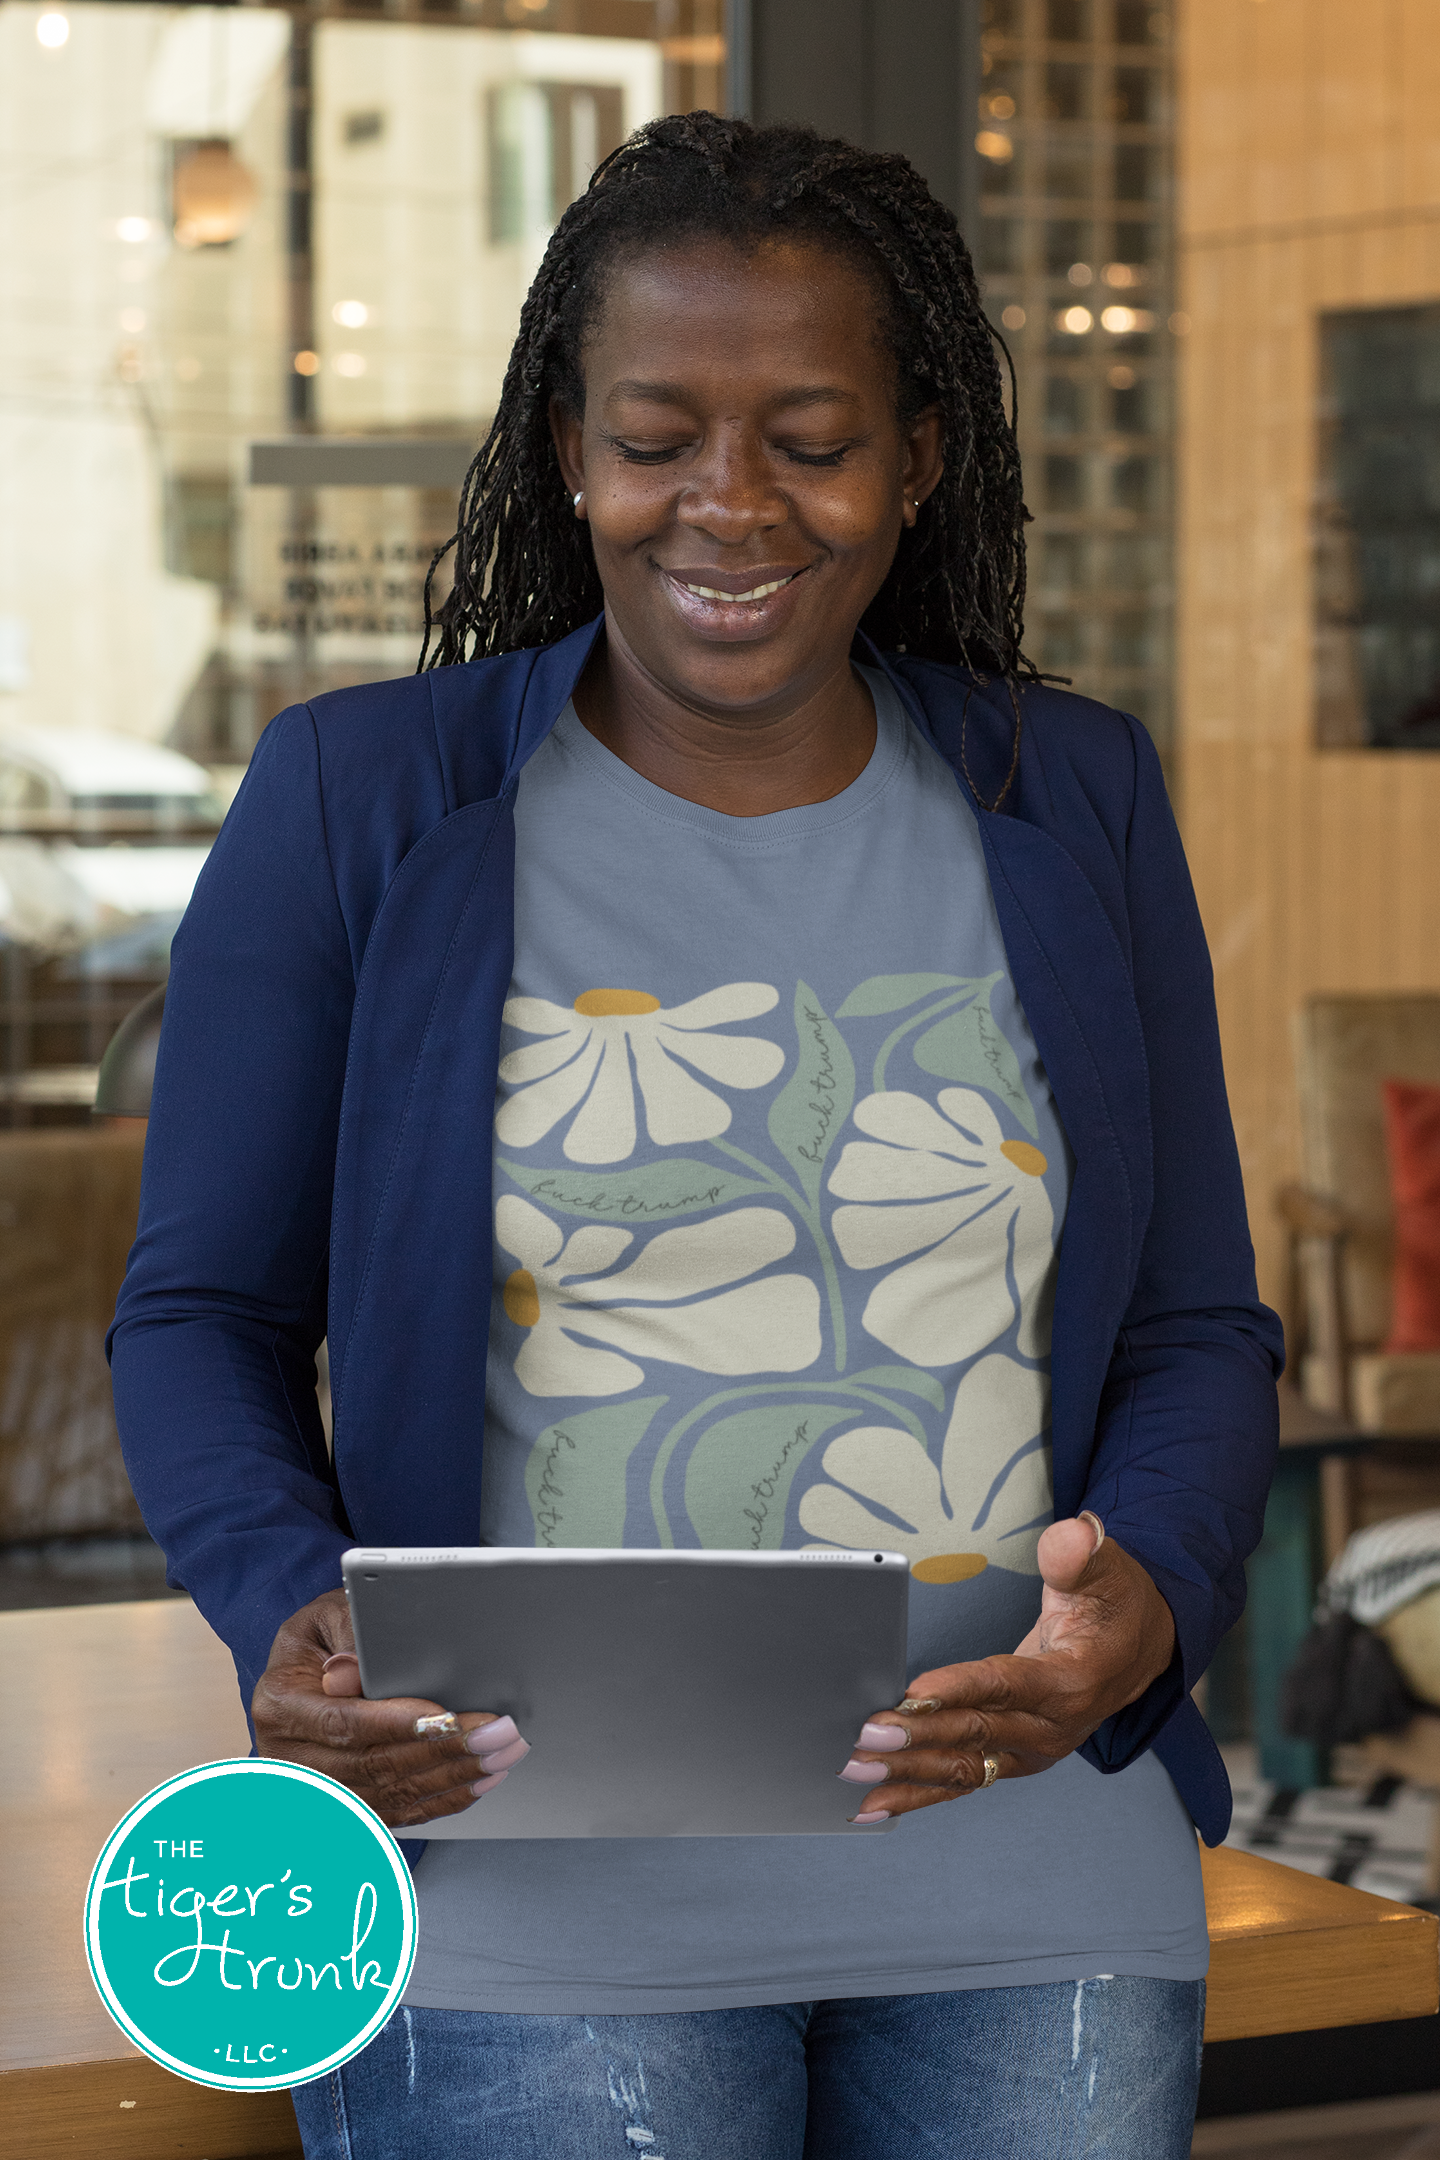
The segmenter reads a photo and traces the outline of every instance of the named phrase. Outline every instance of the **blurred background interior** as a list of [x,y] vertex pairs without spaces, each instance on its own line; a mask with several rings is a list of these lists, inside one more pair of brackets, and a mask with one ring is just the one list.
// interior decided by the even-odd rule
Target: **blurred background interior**
[[[117,0],[0,0],[0,1606],[161,1597],[164,1570],[131,1501],[114,1434],[102,1340],[134,1225],[144,1115],[95,1115],[98,1068],[121,1022],[164,986],[170,938],[262,728],[289,701],[414,667],[424,574],[494,405],[522,298],[556,217],[611,148],[648,116],[702,106],[793,120],[911,156],[960,217],[1014,364],[1031,525],[1029,650],[1042,667],[1143,720],[1164,756],[1212,945],[1229,1077],[1265,1296],[1285,1312],[1291,1347],[1283,1461],[1244,1620],[1209,1676],[1204,1704],[1237,1782],[1236,1842],[1392,1897],[1440,1894],[1440,878],[1440,29],[1433,0],[309,0],[213,7]],[[1440,2043],[1430,2021],[1217,2049],[1196,2150],[1440,2154]],[[101,1109],[144,1112],[144,1023],[135,1050]]]

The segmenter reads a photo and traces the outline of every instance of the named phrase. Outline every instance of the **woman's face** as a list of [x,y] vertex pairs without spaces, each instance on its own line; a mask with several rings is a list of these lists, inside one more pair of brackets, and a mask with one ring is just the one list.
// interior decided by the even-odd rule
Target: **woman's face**
[[749,254],[717,241],[642,254],[617,268],[583,357],[585,412],[582,422],[555,405],[551,423],[568,488],[582,491],[609,618],[630,653],[656,684],[695,710],[764,718],[803,702],[844,666],[856,625],[890,569],[899,534],[941,475],[940,419],[933,408],[907,429],[895,417],[895,363],[880,331],[875,290],[850,260],[812,244],[769,244]]

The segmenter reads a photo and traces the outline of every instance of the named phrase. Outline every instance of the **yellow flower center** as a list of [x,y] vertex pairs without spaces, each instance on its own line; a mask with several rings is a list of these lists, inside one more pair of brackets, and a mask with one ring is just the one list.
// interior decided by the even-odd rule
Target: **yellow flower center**
[[518,1326],[530,1328],[536,1325],[540,1317],[540,1303],[534,1279],[530,1271],[522,1268],[513,1272],[506,1282],[503,1293],[504,1308],[509,1318]]
[[1022,1172],[1033,1177],[1042,1177],[1047,1167],[1047,1158],[1041,1150],[1027,1143],[1016,1141],[1006,1141],[1001,1144],[1000,1152]]
[[913,1564],[910,1571],[917,1580],[929,1584],[941,1585],[971,1579],[984,1571],[988,1563],[985,1555],[974,1553],[948,1553],[928,1557]]
[[595,988],[581,993],[574,1001],[574,1010],[585,1017],[600,1017],[647,1014],[660,1009],[660,1000],[646,992],[615,988]]

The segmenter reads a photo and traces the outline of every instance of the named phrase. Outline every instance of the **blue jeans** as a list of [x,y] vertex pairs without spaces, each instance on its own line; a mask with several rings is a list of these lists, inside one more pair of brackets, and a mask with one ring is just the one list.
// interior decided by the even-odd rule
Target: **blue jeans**
[[500,2014],[401,2007],[370,2045],[337,2073],[293,2090],[307,2160],[889,2160],[896,2154],[971,2160],[1187,2160],[1199,2078],[1205,1983],[1121,1977],[998,1989],[779,2004],[753,2008],[611,2016]]

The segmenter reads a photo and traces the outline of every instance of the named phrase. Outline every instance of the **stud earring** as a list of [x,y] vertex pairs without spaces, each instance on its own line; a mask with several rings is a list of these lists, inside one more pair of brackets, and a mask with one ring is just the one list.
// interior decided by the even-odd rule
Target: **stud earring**
[[572,498],[574,507],[578,512],[584,500],[584,492],[583,489],[576,492]]

